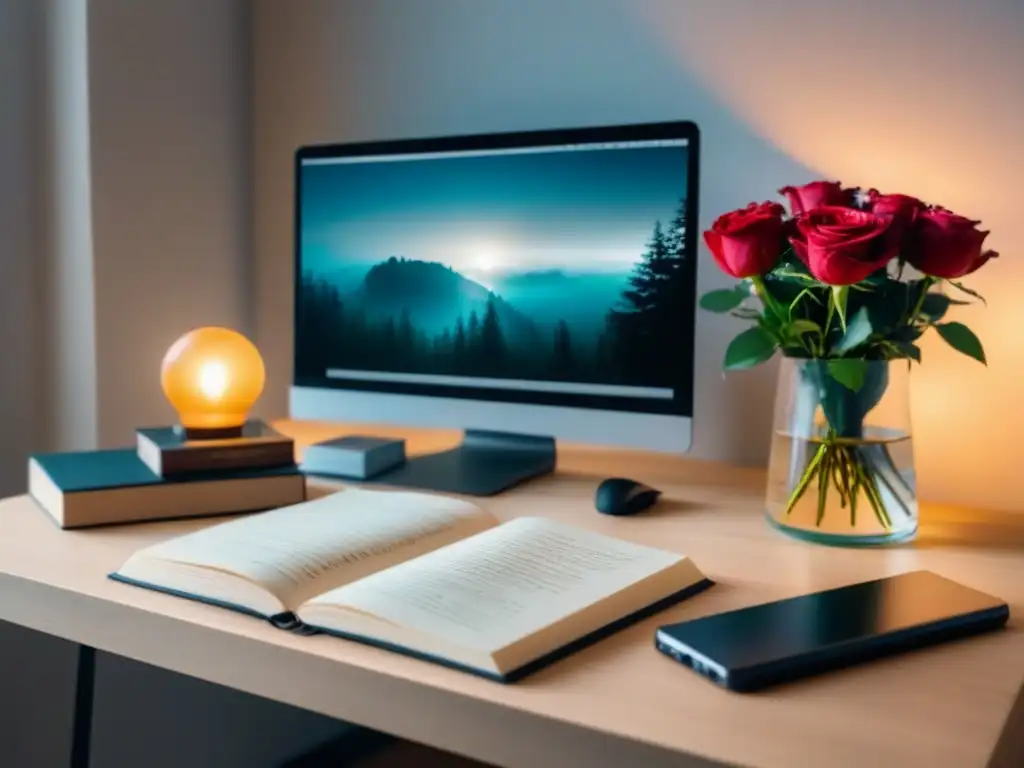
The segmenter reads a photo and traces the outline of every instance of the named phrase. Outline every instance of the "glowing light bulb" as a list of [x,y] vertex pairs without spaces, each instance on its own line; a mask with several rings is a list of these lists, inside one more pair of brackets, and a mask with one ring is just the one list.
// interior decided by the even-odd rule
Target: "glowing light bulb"
[[198,385],[203,394],[211,401],[219,401],[227,389],[229,381],[229,376],[226,366],[218,361],[210,361],[202,364],[199,371]]
[[161,371],[161,382],[165,395],[178,414],[180,423],[189,438],[239,436],[249,412],[263,390],[265,379],[264,365],[258,350],[245,336],[227,328],[206,327],[193,330],[178,339],[168,350],[163,360]]

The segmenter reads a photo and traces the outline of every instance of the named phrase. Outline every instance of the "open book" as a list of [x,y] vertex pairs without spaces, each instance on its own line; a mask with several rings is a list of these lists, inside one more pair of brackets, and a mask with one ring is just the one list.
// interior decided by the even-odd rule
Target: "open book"
[[519,518],[505,524],[466,501],[428,494],[350,489],[311,501],[220,524],[137,551],[111,578],[267,618],[282,627],[327,633],[383,647],[504,681],[514,680],[602,636],[712,585],[687,557],[599,535],[541,518]]

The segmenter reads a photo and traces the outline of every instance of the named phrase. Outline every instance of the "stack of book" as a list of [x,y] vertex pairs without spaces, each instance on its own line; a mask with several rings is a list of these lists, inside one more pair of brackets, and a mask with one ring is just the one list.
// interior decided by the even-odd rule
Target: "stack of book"
[[63,528],[67,528],[248,512],[300,503],[306,496],[305,478],[295,463],[293,441],[258,420],[248,422],[241,438],[188,440],[174,427],[137,429],[136,448],[39,454],[29,457],[29,495]]

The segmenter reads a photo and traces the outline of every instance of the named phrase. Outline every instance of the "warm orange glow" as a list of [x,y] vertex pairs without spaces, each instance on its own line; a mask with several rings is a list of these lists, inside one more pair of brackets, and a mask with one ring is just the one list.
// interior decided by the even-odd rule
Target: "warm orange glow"
[[182,426],[191,429],[217,429],[237,427],[244,425],[248,413],[262,392],[266,380],[263,361],[256,347],[244,336],[230,329],[217,327],[205,327],[190,331],[179,339],[169,348],[162,362],[161,381],[165,395],[177,412]]
[[[985,244],[1003,255],[964,281],[987,298],[987,306],[957,307],[949,317],[968,324],[984,342],[989,367],[964,359],[930,331],[922,341],[924,364],[913,371],[911,396],[920,498],[959,505],[1019,511],[1024,503],[1020,477],[1020,381],[1024,373],[1024,308],[1019,287],[1024,279],[1024,225],[1019,194],[1024,145],[1019,139],[1024,113],[1018,74],[1024,70],[1024,46],[1019,45],[1024,4],[865,0],[861,3],[725,0],[697,4],[651,0],[629,4],[629,11],[680,69],[679,101],[707,135],[702,204],[706,218],[754,200],[775,199],[777,187],[822,178],[914,195],[977,219],[992,233]],[[737,130],[735,117],[751,134]]]

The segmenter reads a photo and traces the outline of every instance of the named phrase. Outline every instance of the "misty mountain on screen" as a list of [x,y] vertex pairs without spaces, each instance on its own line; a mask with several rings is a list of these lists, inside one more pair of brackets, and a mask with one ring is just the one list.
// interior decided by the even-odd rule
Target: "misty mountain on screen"
[[646,247],[631,270],[621,272],[554,269],[519,272],[509,268],[487,276],[487,286],[442,263],[393,256],[370,266],[357,281],[354,271],[302,275],[299,307],[298,360],[300,373],[341,369],[673,387],[671,358],[688,303],[684,299],[692,287],[684,255],[685,207],[682,202],[667,228],[655,221]]
[[455,333],[459,319],[468,324],[475,313],[478,321],[486,315],[489,302],[493,304],[497,320],[510,340],[532,340],[538,331],[531,318],[523,314],[500,296],[443,264],[394,258],[373,266],[365,275],[358,289],[351,295],[352,303],[371,323],[380,324],[394,317],[401,324],[406,316],[412,327],[431,338],[442,336],[445,330]]
[[367,160],[333,159],[300,164],[295,378],[319,387],[332,369],[672,388],[689,387],[690,336],[693,319],[693,268],[684,246],[688,150],[684,143],[650,145],[435,154]]
[[605,322],[608,309],[616,305],[629,280],[629,270],[613,271],[594,271],[552,269],[520,273],[512,271],[487,278],[494,290],[508,302],[538,322],[554,327],[561,321],[565,321],[572,332],[581,334],[581,338],[597,338]]

